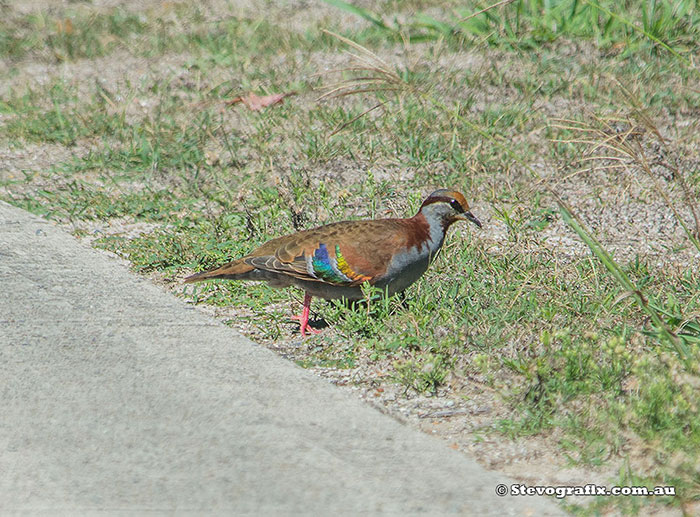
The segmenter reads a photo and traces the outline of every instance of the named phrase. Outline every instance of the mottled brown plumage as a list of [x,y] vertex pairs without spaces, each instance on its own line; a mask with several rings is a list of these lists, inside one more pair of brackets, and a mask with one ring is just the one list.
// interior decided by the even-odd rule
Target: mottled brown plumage
[[277,238],[267,242],[248,255],[219,267],[185,278],[186,283],[212,279],[251,280],[265,281],[276,287],[296,286],[306,290],[304,313],[301,318],[301,331],[305,333],[311,297],[358,299],[362,297],[361,285],[365,282],[387,290],[389,294],[401,291],[420,277],[441,247],[447,228],[457,220],[469,220],[480,226],[480,222],[471,213],[463,195],[456,191],[438,190],[426,199],[417,215],[412,218],[353,221],[339,222]]
[[184,282],[192,282],[215,278],[238,279],[241,275],[258,269],[280,273],[311,282],[329,282],[311,274],[307,267],[307,258],[314,255],[320,244],[338,246],[342,254],[355,272],[362,277],[349,282],[330,282],[340,285],[359,285],[365,281],[376,283],[386,271],[386,266],[392,258],[393,250],[414,247],[428,239],[429,229],[425,221],[412,221],[408,219],[385,219],[383,220],[343,221],[281,237],[268,241],[248,255],[225,265],[188,277]]

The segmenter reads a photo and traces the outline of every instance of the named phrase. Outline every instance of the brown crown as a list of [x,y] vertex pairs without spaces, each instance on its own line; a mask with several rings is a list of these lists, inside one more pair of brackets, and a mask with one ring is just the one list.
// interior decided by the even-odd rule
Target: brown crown
[[468,204],[464,196],[460,192],[452,190],[441,189],[432,193],[423,203],[421,207],[437,202],[442,202],[449,203],[453,200],[456,200],[461,206],[464,212],[468,212],[470,209]]

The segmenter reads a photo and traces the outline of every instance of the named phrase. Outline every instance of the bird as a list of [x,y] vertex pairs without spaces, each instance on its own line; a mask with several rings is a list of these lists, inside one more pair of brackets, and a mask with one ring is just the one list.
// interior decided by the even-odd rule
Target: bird
[[249,254],[220,266],[186,277],[183,282],[188,283],[216,279],[263,281],[276,288],[295,286],[305,291],[302,313],[292,319],[299,320],[301,337],[307,337],[307,330],[314,333],[320,332],[308,325],[309,315],[312,298],[358,300],[363,298],[362,285],[366,283],[381,289],[389,296],[403,291],[421,277],[442,247],[448,228],[457,221],[469,221],[481,228],[482,224],[471,211],[465,197],[456,190],[440,189],[431,193],[423,202],[417,214],[413,217],[342,221],[272,239]]

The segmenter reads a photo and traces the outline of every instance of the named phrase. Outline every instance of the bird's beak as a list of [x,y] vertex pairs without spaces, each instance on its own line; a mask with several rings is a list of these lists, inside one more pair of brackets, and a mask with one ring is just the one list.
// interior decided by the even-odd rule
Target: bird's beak
[[460,220],[469,221],[475,224],[480,228],[482,228],[482,224],[478,219],[471,211],[467,211],[462,214],[458,214],[457,219]]

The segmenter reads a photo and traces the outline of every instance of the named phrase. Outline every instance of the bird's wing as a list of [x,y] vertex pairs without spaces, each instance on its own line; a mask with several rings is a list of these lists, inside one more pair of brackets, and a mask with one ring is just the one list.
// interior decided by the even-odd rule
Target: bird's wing
[[429,237],[429,228],[425,222],[405,219],[383,219],[379,220],[349,221],[339,222],[281,237],[269,241],[248,255],[217,268],[190,276],[184,280],[190,282],[217,278],[244,279],[254,270],[262,270],[310,281],[342,286],[356,286],[366,282],[374,284],[385,275],[394,254],[419,245]]
[[284,274],[305,280],[321,282],[335,285],[354,286],[367,282],[374,283],[384,275],[396,249],[404,246],[406,239],[406,226],[403,220],[390,219],[371,221],[348,221],[336,223],[286,236],[270,241],[242,259],[246,263],[255,268]]

